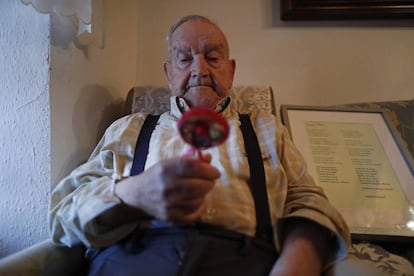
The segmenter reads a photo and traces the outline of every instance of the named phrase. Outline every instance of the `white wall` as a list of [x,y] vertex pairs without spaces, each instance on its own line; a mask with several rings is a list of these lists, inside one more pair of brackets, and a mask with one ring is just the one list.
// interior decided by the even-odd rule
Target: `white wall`
[[51,79],[50,83],[51,105],[51,181],[53,186],[75,167],[87,159],[108,125],[123,114],[125,97],[127,92],[136,83],[137,31],[137,0],[112,1],[104,1],[105,35],[105,47],[101,49],[91,46],[87,50],[83,51],[75,47],[73,43],[65,45],[60,41],[55,41],[52,35],[51,58]]
[[50,151],[49,82],[49,17],[35,12],[32,7],[24,6],[20,1],[12,0],[2,0],[0,4],[0,132],[0,185],[1,189],[0,198],[0,258],[47,238],[48,236],[46,217],[49,198],[50,180]]
[[181,16],[193,13],[207,15],[221,26],[227,35],[231,46],[231,56],[237,60],[235,84],[269,84],[274,88],[278,103],[302,104],[330,104],[376,100],[407,99],[413,97],[414,83],[414,23],[385,21],[375,22],[280,22],[278,0],[212,0],[208,1],[194,0],[136,0],[110,1],[105,1],[106,45],[104,49],[91,48],[84,53],[71,44],[66,47],[51,45],[51,136],[52,186],[88,157],[106,126],[119,115],[127,91],[134,85],[166,85],[162,64],[166,58],[165,35],[170,25]]
[[275,90],[278,103],[303,104],[330,104],[376,100],[407,99],[414,98],[414,21],[387,21],[359,22],[355,21],[341,22],[330,21],[324,22],[283,22],[279,20],[279,0],[212,0],[208,1],[192,0],[177,0],[173,1],[157,0],[140,0],[139,19],[139,50],[137,83],[150,84],[166,84],[162,69],[162,63],[166,57],[164,38],[169,26],[180,16],[197,13],[207,16],[220,25],[228,37],[231,49],[231,55],[237,61],[235,84],[270,84]]

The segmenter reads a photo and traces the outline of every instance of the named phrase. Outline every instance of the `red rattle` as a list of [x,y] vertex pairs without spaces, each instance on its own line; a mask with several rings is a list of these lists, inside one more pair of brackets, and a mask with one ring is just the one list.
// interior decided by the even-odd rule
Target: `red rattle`
[[177,123],[177,126],[180,134],[184,141],[193,147],[182,157],[194,156],[195,154],[201,161],[205,160],[201,151],[202,149],[206,149],[210,147],[216,146],[224,142],[227,138],[229,134],[229,126],[227,120],[220,114],[208,108],[200,107],[194,107],[184,113]]

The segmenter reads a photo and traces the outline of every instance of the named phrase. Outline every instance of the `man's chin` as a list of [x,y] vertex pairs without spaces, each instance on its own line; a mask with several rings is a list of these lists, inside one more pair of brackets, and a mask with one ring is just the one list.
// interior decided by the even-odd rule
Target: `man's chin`
[[203,90],[189,90],[185,93],[184,97],[190,106],[193,107],[197,106],[211,108],[215,108],[220,100],[220,98],[215,91],[210,88],[211,89]]

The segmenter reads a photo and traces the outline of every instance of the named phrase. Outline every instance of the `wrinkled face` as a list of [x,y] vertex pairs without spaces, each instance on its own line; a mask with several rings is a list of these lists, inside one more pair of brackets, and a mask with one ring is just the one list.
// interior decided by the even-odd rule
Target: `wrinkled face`
[[234,60],[229,60],[228,55],[228,50],[224,34],[215,26],[208,22],[201,20],[191,20],[182,24],[176,29],[171,38],[171,47],[169,60],[163,65],[168,79],[172,95],[183,97],[191,107],[200,106],[211,108],[215,107],[219,100],[227,96],[232,85],[235,66]]

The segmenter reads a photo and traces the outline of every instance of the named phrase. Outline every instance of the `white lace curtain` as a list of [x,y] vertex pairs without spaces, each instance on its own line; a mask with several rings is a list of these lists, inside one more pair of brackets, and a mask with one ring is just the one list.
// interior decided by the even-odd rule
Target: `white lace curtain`
[[[54,24],[51,29],[58,37],[64,34],[69,37],[79,47],[93,45],[100,48],[104,48],[105,44],[104,39],[103,0],[21,0],[24,4],[33,6],[39,13],[49,13],[53,17],[52,24]],[[68,37],[65,38],[67,41]]]

